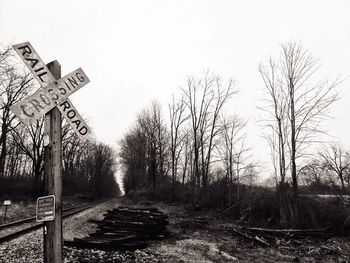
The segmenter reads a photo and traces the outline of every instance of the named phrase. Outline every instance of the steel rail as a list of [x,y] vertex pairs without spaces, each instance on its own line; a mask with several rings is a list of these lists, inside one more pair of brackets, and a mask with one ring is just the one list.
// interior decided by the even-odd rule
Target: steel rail
[[[44,226],[44,223],[33,222],[34,225],[29,226],[12,233],[8,234],[4,236],[0,237],[0,244],[8,241],[35,230],[39,228]],[[64,210],[65,213],[61,216],[64,218],[72,216],[83,211],[91,208],[95,206],[99,203],[102,203],[100,202],[92,202],[94,203],[85,204],[74,207]],[[21,220],[7,224],[5,225],[10,225],[11,228],[15,225],[27,223],[34,219],[36,219],[34,216],[33,218],[29,218]],[[67,211],[75,210],[73,209],[78,209],[75,211],[69,212]]]

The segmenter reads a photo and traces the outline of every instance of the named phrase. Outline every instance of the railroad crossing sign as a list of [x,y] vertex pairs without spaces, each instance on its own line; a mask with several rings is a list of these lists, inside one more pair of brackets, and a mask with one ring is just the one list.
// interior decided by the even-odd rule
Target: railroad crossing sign
[[36,221],[39,222],[50,221],[54,220],[55,216],[55,197],[54,195],[51,195],[47,196],[40,197],[37,199],[36,214]]
[[23,100],[11,106],[11,110],[20,118],[23,123],[29,125],[36,120],[55,107],[57,107],[73,129],[80,138],[85,138],[90,132],[90,130],[68,97],[89,82],[88,78],[81,68],[78,69],[57,80],[55,78],[29,42],[24,42],[24,43],[13,45],[14,50],[15,50],[37,80],[42,88],[37,91]]
[[62,172],[62,158],[61,113],[72,127],[79,137],[84,138],[89,134],[90,130],[81,117],[73,105],[68,99],[68,96],[72,94],[87,84],[89,80],[81,67],[61,78],[61,65],[56,61],[51,62],[46,66],[29,42],[18,44],[13,47],[42,87],[34,93],[23,100],[16,103],[10,108],[27,126],[39,118],[45,115],[44,138],[44,170],[46,191],[48,196],[39,198],[37,202],[37,221],[45,221],[44,232],[44,263],[62,263]]

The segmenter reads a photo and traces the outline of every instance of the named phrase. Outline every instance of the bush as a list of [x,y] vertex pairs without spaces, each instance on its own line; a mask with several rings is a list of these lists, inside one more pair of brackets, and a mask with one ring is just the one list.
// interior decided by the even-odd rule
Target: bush
[[312,181],[309,185],[305,186],[300,186],[299,188],[299,192],[300,194],[309,195],[315,194],[327,195],[332,195],[339,194],[342,192],[340,187],[336,185],[331,185],[328,183],[321,182],[317,181],[313,182]]
[[347,216],[350,215],[350,202],[348,196],[342,197],[343,196],[321,195],[311,195],[309,196],[301,196],[299,202],[299,210],[300,226],[308,228],[320,228],[329,227],[337,231],[340,230]]
[[245,220],[249,224],[262,226],[267,224],[277,225],[279,221],[279,210],[278,201],[277,197],[276,192],[270,189],[261,187],[250,187],[242,193],[243,198],[242,201],[241,210],[248,209],[251,211],[247,212]]
[[[240,185],[240,202],[233,201],[231,210],[228,205],[228,188],[224,181],[218,181],[208,186],[207,198],[205,202],[202,198],[201,208],[214,209],[221,213],[228,208],[223,215],[232,219],[239,219],[241,223],[263,227],[267,227],[278,228],[280,223],[279,207],[279,203],[275,189],[255,186]],[[328,226],[337,231],[340,230],[347,216],[350,215],[350,198],[345,196],[307,195],[301,195],[299,198],[299,224],[292,227],[309,228],[323,228]],[[177,202],[193,204],[193,198],[194,194],[191,185],[176,184],[174,195],[172,195],[171,183],[159,185],[155,190],[147,187],[129,192],[127,197],[135,202],[152,201]],[[233,186],[233,200],[236,200],[236,186]]]
[[43,186],[41,182],[41,184],[39,192],[37,191],[39,186],[35,185],[34,181],[28,178],[24,178],[14,179],[5,178],[1,180],[0,185],[0,198],[3,199],[11,199],[15,201],[28,200],[34,200],[38,197],[42,195],[43,195]]

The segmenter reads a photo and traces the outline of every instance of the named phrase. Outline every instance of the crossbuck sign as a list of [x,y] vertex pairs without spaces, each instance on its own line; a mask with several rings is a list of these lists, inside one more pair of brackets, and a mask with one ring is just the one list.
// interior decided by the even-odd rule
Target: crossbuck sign
[[15,50],[34,76],[41,86],[42,88],[38,90],[33,94],[12,106],[11,109],[21,120],[24,124],[29,125],[55,107],[57,107],[73,129],[80,138],[85,138],[90,132],[90,130],[67,96],[69,96],[84,86],[90,81],[81,68],[79,68],[61,78],[56,80],[50,71],[29,42],[13,45],[14,50]]

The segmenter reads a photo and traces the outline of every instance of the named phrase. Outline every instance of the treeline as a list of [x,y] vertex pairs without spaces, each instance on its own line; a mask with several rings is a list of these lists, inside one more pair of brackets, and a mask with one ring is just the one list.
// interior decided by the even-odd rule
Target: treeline
[[120,141],[119,159],[124,177],[124,186],[127,194],[132,195],[136,192],[143,192],[156,198],[192,202],[195,207],[203,206],[232,211],[239,219],[242,211],[256,211],[255,218],[263,217],[271,221],[271,217],[282,226],[296,225],[305,219],[305,202],[301,202],[302,194],[332,193],[337,194],[349,193],[350,159],[348,154],[337,144],[324,145],[321,138],[326,134],[321,125],[329,116],[331,105],[339,98],[336,88],[341,81],[338,77],[334,82],[317,80],[318,60],[298,42],[291,42],[281,46],[281,54],[259,65],[263,94],[258,104],[260,113],[259,122],[261,129],[256,131],[256,135],[263,135],[270,146],[266,151],[271,157],[272,163],[271,175],[268,187],[261,187],[256,184],[263,166],[252,157],[252,148],[246,144],[245,121],[237,115],[227,115],[227,106],[233,109],[237,91],[232,80],[225,81],[219,76],[207,71],[201,78],[188,77],[185,84],[180,89],[180,96],[169,103],[166,113],[159,103],[154,102],[140,113],[135,122]]
[[[38,120],[28,127],[22,124],[10,110],[11,106],[25,97],[39,87],[31,75],[17,58],[11,48],[5,47],[0,50],[0,169],[0,196],[5,197],[30,197],[34,198],[44,193],[44,134],[44,118]],[[85,140],[80,140],[63,120],[62,127],[62,143],[63,187],[64,195],[90,195],[99,196],[116,194],[120,193],[114,177],[116,170],[116,156],[114,150],[109,146],[91,139]]]
[[322,194],[350,194],[350,152],[344,150],[343,146],[339,143],[332,143],[322,148],[313,158],[306,161],[304,165],[302,165],[298,171],[300,182],[303,186],[309,186],[303,189],[306,193],[314,192]]
[[[135,123],[129,131],[120,141],[119,158],[124,174],[124,187],[127,194],[136,189],[153,189],[154,194],[169,200],[192,200],[195,206],[216,206],[227,207],[240,200],[240,190],[242,184],[251,185],[255,182],[258,174],[259,164],[251,158],[250,149],[245,142],[245,121],[236,115],[225,116],[225,106],[231,106],[236,92],[232,79],[226,82],[220,77],[207,71],[202,78],[189,77],[186,81],[186,86],[181,89],[181,96],[177,99],[173,98],[168,107],[168,118],[165,118],[160,104],[154,101],[151,105],[139,114]],[[217,192],[219,184],[220,193]]]

